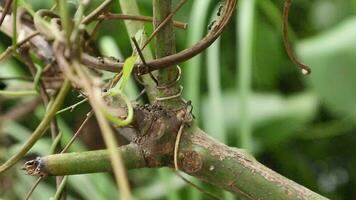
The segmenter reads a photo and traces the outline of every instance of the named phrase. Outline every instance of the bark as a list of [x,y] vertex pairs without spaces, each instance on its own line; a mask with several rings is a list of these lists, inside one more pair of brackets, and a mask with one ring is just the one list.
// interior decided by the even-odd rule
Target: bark
[[327,199],[298,184],[282,176],[260,163],[252,156],[243,150],[237,148],[229,147],[211,138],[198,128],[192,128],[191,133],[186,133],[182,140],[179,156],[180,168],[187,173],[200,179],[206,182],[234,193],[245,199],[268,199],[272,200],[279,199]]

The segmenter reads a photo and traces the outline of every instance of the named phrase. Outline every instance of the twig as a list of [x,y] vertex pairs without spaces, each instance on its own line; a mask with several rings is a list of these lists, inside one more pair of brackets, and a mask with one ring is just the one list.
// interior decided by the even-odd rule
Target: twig
[[[108,14],[103,14],[97,17],[96,20],[117,20],[115,19],[122,20],[131,20],[136,21],[151,22],[152,24],[153,20],[153,17],[149,16],[144,16],[128,15],[120,14],[106,13]],[[183,22],[177,21],[173,21],[174,26],[181,29],[186,29],[188,28],[188,24]]]
[[33,90],[16,91],[0,90],[0,96],[12,97],[16,97],[31,96],[36,96],[38,95],[37,91]]
[[[140,49],[139,45],[135,38],[136,37],[133,37],[131,38],[133,42],[137,52],[138,52],[138,54],[144,66],[144,67],[148,67],[146,63],[145,59],[142,52],[143,49]],[[158,86],[158,81],[150,71],[149,74],[153,81],[155,82],[156,86]]]
[[77,137],[78,137],[82,130],[93,114],[93,111],[90,111],[87,115],[85,119],[77,130],[76,132],[70,140],[63,149],[60,153],[61,154],[66,152],[73,143]]
[[11,5],[12,5],[12,0],[6,0],[2,15],[1,14],[0,23],[0,28],[7,14],[9,13]]
[[25,199],[25,200],[29,200],[34,191],[42,180],[43,178],[41,175],[36,181],[32,187],[31,187],[30,191],[26,194]]
[[53,196],[53,200],[58,200],[60,199],[65,188],[66,182],[67,184],[68,176],[64,176],[64,177],[61,182],[57,189],[57,190],[54,197]]
[[283,12],[283,42],[287,53],[292,62],[299,68],[301,69],[303,74],[306,75],[310,74],[311,73],[311,69],[306,65],[302,63],[298,60],[293,52],[292,48],[291,48],[289,43],[288,28],[288,23],[289,11],[291,4],[291,0],[285,0]]
[[[187,60],[202,52],[203,50],[207,48],[219,37],[230,20],[235,9],[236,4],[236,0],[225,0],[225,8],[220,20],[209,33],[207,36],[191,47],[175,54],[170,55],[147,62],[148,67],[150,68],[145,71],[139,71],[145,75],[146,73],[160,69],[166,68],[173,65],[178,64]],[[122,69],[124,63],[122,62],[119,63],[111,61],[107,59],[104,63],[93,57],[85,53],[83,53],[81,58],[83,63],[84,64],[90,67],[109,71],[116,72],[120,72]],[[135,68],[136,72],[143,64],[141,63],[136,63]]]
[[71,110],[71,112],[78,106],[83,103],[87,102],[89,100],[86,98],[82,100],[77,103],[74,104],[70,106],[56,112],[56,115],[58,115],[69,110]]
[[81,23],[84,24],[88,24],[94,20],[95,20],[95,18],[101,14],[101,13],[105,11],[112,1],[113,0],[106,0],[101,4],[93,11],[87,16],[83,19]]

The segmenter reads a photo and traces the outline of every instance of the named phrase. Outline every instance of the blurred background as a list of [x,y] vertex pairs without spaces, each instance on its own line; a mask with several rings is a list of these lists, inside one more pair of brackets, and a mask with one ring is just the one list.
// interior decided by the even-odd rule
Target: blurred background
[[[289,60],[283,47],[282,38],[282,12],[284,0],[239,0],[236,14],[220,39],[201,55],[181,65],[183,72],[184,97],[193,101],[195,116],[202,128],[213,137],[231,146],[242,147],[253,153],[259,161],[283,175],[307,187],[332,199],[350,199],[356,195],[356,11],[356,0],[304,0],[294,1],[290,13],[290,40],[298,57],[312,68],[312,74],[306,77]],[[32,98],[7,99],[0,96],[0,159],[2,163],[13,154],[28,137],[43,117],[44,108]],[[169,200],[190,199],[198,200],[207,199],[201,193],[188,185],[168,169],[141,169],[128,172],[135,199]],[[207,33],[209,25],[217,18],[220,2],[213,0],[190,0],[181,10],[174,19],[189,23],[189,28],[185,30],[176,29],[177,50],[185,49],[195,43]],[[110,173],[69,176],[67,189],[68,199],[78,199],[93,200],[118,198],[114,180]],[[104,55],[122,58],[131,55],[131,49],[124,23],[120,21],[108,21],[101,24],[96,40]],[[0,199],[22,199],[36,179],[25,175],[20,169],[21,163],[6,173],[0,175]],[[81,104],[72,112],[66,112],[58,115],[60,127],[63,134],[62,145],[66,143],[82,121],[90,108],[87,104]],[[79,151],[104,148],[96,123],[93,118],[79,140],[72,147],[69,151]],[[29,76],[27,69],[14,58],[0,64],[0,77]],[[55,182],[53,178],[49,178],[42,182],[33,195],[34,200],[48,199],[55,194]],[[51,139],[47,135],[37,143],[26,159],[50,154]],[[194,182],[226,199],[238,199],[228,193],[191,178]],[[33,111],[23,116],[10,117],[6,114],[14,108],[33,105]],[[152,15],[152,2],[147,0],[137,0],[142,15]],[[49,8],[54,4],[52,0],[28,0],[34,9]],[[4,80],[0,82],[0,88],[16,89],[30,83]],[[12,41],[0,32],[0,47],[1,53]],[[132,99],[139,93],[141,87],[132,83],[128,92]],[[74,94],[64,103],[69,106],[81,100]],[[113,12],[120,12],[119,3],[115,0],[110,9]],[[101,1],[92,0],[87,12],[96,7]],[[150,33],[153,27],[147,23],[146,30]],[[71,6],[74,11],[77,3],[73,0]]]

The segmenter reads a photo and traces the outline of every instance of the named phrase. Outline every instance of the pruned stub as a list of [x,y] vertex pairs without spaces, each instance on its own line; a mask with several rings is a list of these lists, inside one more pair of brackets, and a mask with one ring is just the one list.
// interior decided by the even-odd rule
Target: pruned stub
[[28,175],[33,176],[42,176],[42,177],[47,175],[48,174],[44,172],[44,164],[43,160],[39,157],[35,158],[37,159],[31,160],[26,162],[23,167],[22,170],[25,170]]

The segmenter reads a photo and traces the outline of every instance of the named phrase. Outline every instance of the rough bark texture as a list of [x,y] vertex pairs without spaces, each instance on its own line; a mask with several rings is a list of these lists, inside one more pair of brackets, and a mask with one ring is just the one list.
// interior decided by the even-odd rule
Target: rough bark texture
[[327,199],[284,177],[256,161],[254,157],[241,149],[229,147],[211,138],[198,128],[191,128],[185,135],[182,141],[179,156],[180,166],[185,172],[206,182],[225,189],[239,195],[245,199],[269,199],[273,200],[278,199]]

